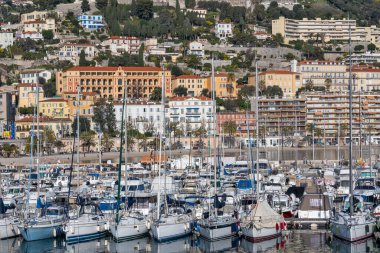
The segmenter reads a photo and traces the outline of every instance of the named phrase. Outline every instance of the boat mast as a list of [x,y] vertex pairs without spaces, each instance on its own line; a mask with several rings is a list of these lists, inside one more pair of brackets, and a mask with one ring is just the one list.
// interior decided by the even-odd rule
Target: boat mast
[[[120,141],[119,156],[118,175],[118,182],[117,201],[116,220],[116,224],[120,223],[119,222],[119,211],[121,195],[120,193],[121,189],[121,167],[123,151],[123,144],[124,124],[124,116],[125,112],[126,96],[126,89],[124,89],[123,99],[122,116],[120,132]],[[127,147],[128,146],[124,147],[127,148]]]
[[250,127],[249,123],[248,112],[248,107],[246,110],[246,119],[248,143],[249,146],[248,151],[249,152],[248,155],[249,161],[248,165],[250,165],[250,169],[249,170],[251,174],[252,182],[252,194],[254,194],[254,182],[255,184],[253,169],[253,164],[252,149],[252,145],[250,135],[250,131],[249,127]]
[[349,81],[349,130],[349,181],[350,179],[349,186],[350,216],[353,216],[353,191],[352,178],[353,180],[352,171],[352,130],[353,132],[352,123],[352,68],[351,47],[351,24],[349,16],[348,15],[349,29]]
[[37,197],[39,197],[40,189],[40,173],[39,166],[40,148],[41,143],[40,140],[40,130],[39,128],[40,118],[39,97],[39,88],[40,90],[39,84],[39,80],[37,81],[36,90],[36,97],[37,105],[36,103],[37,111],[37,116],[36,120],[37,122],[37,148],[36,155],[36,159],[37,183]]
[[256,58],[255,65],[255,83],[256,81],[255,96],[256,96],[255,103],[256,111],[255,109],[256,123],[256,165],[256,177],[257,175],[256,182],[256,187],[257,203],[258,203],[260,195],[259,192],[259,94],[258,89],[259,91],[258,72],[258,62]]
[[[125,101],[123,101],[123,107],[125,104],[125,109],[124,124],[125,130],[124,128],[125,134],[124,138],[125,144],[125,185],[125,193],[126,203],[125,208],[127,211],[128,205],[128,184],[127,186],[128,178],[127,162],[128,158],[128,130],[127,126],[128,118],[127,95],[125,98]],[[127,90],[127,86],[125,81],[124,90]]]
[[[80,122],[79,118],[80,114],[80,93],[81,89],[79,84],[77,87],[77,137],[78,141],[77,154],[77,187],[79,187],[80,181],[79,169],[80,165],[80,145]],[[74,153],[74,150],[73,151]]]
[[162,144],[164,135],[165,123],[165,107],[164,103],[165,99],[165,75],[164,64],[162,64],[162,80],[161,101],[161,129],[159,145],[159,154],[158,175],[158,181],[157,210],[157,219],[158,221],[160,217],[161,197],[161,174],[162,154]]
[[[213,112],[213,123],[214,127],[213,136],[213,143],[214,167],[214,193],[216,199],[217,197],[217,159],[216,140],[216,132],[217,128],[216,119],[216,91],[215,82],[214,63],[214,56],[212,55],[212,92]],[[214,215],[217,216],[217,210],[218,209],[214,208]]]

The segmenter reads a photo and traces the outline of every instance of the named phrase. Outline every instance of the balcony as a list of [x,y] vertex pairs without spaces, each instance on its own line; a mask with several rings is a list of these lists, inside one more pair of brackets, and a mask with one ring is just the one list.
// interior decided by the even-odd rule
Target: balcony
[[199,111],[188,111],[187,110],[186,115],[199,115],[202,113]]

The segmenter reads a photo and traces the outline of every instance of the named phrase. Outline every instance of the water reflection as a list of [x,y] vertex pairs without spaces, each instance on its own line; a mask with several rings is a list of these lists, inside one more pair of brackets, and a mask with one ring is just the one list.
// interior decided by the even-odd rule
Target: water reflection
[[254,243],[244,239],[242,239],[240,245],[242,249],[246,252],[255,253],[262,253],[266,252],[270,250],[275,250],[284,249],[286,240],[287,239],[283,237],[280,237],[261,242],[256,242]]
[[372,238],[368,238],[368,239],[357,242],[351,243],[337,239],[338,238],[333,238],[331,245],[332,252],[337,253],[360,253],[373,252],[377,252],[379,251],[375,251],[376,243],[375,245],[375,240]]
[[223,252],[227,250],[237,249],[239,245],[239,238],[237,237],[232,237],[222,240],[214,241],[210,241],[203,238],[199,238],[199,239],[195,241],[195,246],[202,252]]

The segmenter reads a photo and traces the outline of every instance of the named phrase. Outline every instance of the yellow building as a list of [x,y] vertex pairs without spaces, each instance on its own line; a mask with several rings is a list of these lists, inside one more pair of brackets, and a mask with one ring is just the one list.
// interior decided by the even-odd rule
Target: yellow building
[[[47,127],[53,131],[57,138],[62,138],[69,135],[71,133],[71,129],[72,121],[68,118],[53,118],[42,116],[39,119],[39,124],[41,131],[40,129],[41,133],[45,127]],[[26,118],[22,118],[15,121],[16,127],[16,138],[18,139],[25,138],[29,137],[33,122],[33,117],[24,117]]]
[[[162,69],[157,67],[88,67],[76,66],[78,67],[73,67],[64,72],[57,72],[56,79],[57,94],[61,96],[63,92],[76,92],[79,85],[82,92],[98,92],[102,98],[122,99],[124,92],[124,87],[127,87],[127,96],[130,98],[134,98],[149,97],[155,87],[163,87],[162,80]],[[170,70],[165,70],[165,92],[168,97],[171,93],[171,74]]]
[[[277,85],[281,88],[285,97],[294,97],[298,89],[302,87],[302,76],[300,73],[292,72],[284,70],[269,70],[264,72],[259,73],[259,86],[262,82],[265,86],[265,87]],[[255,77],[253,76],[249,78],[248,84],[255,85]]]
[[43,117],[44,116],[55,118],[68,118],[70,114],[70,111],[67,102],[62,98],[46,98],[48,99],[40,100],[39,103],[39,107],[40,113]]
[[[222,98],[236,98],[237,96],[237,86],[236,79],[233,75],[226,73],[218,73],[216,74],[215,75],[215,86],[216,96]],[[206,87],[210,92],[212,89],[212,78],[211,76],[206,78]]]
[[188,96],[200,96],[203,89],[206,88],[206,78],[196,75],[182,75],[172,79],[172,89],[174,90],[176,87],[183,86],[187,88]]
[[[19,99],[18,100],[18,108],[34,107],[36,104],[36,98],[37,92],[36,94],[37,89],[36,84],[26,83],[22,83],[17,85],[17,90]],[[44,96],[44,92],[42,87],[39,87],[39,99],[42,99]]]
[[[83,92],[81,93],[80,94],[80,103],[79,107],[80,111],[80,117],[91,118],[93,117],[93,106],[98,98],[100,98],[99,94],[95,92]],[[77,92],[64,92],[62,96],[67,102],[70,114],[69,116],[72,120],[77,115],[78,105]]]

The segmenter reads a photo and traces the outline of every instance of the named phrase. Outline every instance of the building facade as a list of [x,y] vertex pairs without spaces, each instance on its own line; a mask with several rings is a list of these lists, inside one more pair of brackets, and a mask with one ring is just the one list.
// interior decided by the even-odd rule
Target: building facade
[[120,54],[125,53],[138,55],[141,44],[140,38],[134,37],[116,36],[112,36],[106,40],[102,42],[102,46],[106,47],[108,49],[113,53],[116,54],[116,53]]
[[[235,76],[225,73],[217,73],[213,76],[215,76],[215,92],[217,97],[224,98],[236,98],[237,96],[237,85]],[[210,92],[212,89],[212,76],[210,76],[206,78],[206,87]]]
[[199,96],[202,94],[202,90],[206,88],[206,78],[196,75],[182,75],[172,79],[172,86],[173,90],[178,87],[181,86],[187,88],[187,95],[192,97],[195,96]]
[[14,92],[4,91],[0,91],[0,137],[5,137],[4,134],[5,131],[10,131],[11,129],[12,122],[14,122],[16,113],[16,109],[15,98],[14,100],[15,95]]
[[[41,116],[39,119],[40,131],[42,132],[44,128],[48,128],[53,131],[57,138],[63,138],[64,136],[68,136],[71,132],[71,128],[72,122],[69,118],[52,118],[44,116]],[[19,139],[28,138],[32,129],[33,123],[37,120],[32,117],[26,117],[15,120],[16,128],[16,138]]]
[[42,78],[46,81],[50,80],[52,76],[52,74],[50,71],[41,69],[28,69],[20,71],[20,75],[21,83],[38,83],[40,78]]
[[85,29],[98,30],[104,28],[103,17],[100,15],[81,15],[77,17],[77,21],[78,20],[80,26],[81,26]]
[[81,92],[80,95],[80,99],[79,108],[78,107],[78,93],[76,92],[65,92],[62,94],[62,98],[66,101],[68,107],[69,117],[69,118],[73,120],[77,116],[78,110],[79,109],[79,116],[82,118],[86,118],[91,121],[93,116],[94,116],[93,111],[93,107],[96,101],[96,100],[100,98],[99,94],[95,92]]
[[71,44],[66,43],[68,44],[63,44],[63,45],[60,49],[58,54],[59,58],[59,60],[68,60],[73,62],[76,63],[79,61],[79,57],[82,50],[85,52],[86,59],[91,60],[95,57],[98,51],[95,45],[89,44],[77,44],[69,43]]
[[14,41],[13,33],[11,32],[0,32],[0,48],[5,48],[9,46],[13,45]]
[[50,30],[54,32],[56,31],[56,27],[55,20],[54,18],[48,18],[45,20],[40,20],[32,21],[28,21],[23,24],[23,31],[26,32],[37,32],[42,33],[42,31],[46,30]]
[[197,41],[194,41],[189,44],[189,53],[193,55],[198,55],[196,56],[204,57],[205,54],[204,49],[204,45],[201,43]]
[[69,108],[67,102],[62,98],[46,98],[39,101],[39,110],[42,115],[47,117],[56,118],[69,118],[70,114]]
[[[259,73],[259,86],[260,88],[260,83],[266,86],[265,87],[278,85],[281,88],[285,97],[294,97],[298,89],[302,87],[302,74],[300,73],[283,70],[270,70]],[[248,83],[255,86],[255,76],[253,76],[249,79]]]
[[[368,42],[377,41],[379,29],[374,26],[368,27],[358,27],[356,24],[356,20],[349,20],[345,19],[337,20],[333,19],[327,20],[323,20],[319,18],[312,20],[305,18],[301,20],[287,19],[284,17],[279,17],[279,19],[272,20],[272,35],[281,34],[284,38],[284,43],[289,43],[290,41],[301,40],[306,41],[310,39],[315,39],[326,42],[333,40],[340,41],[349,41],[349,30],[351,27],[351,37],[352,41],[363,42]],[[318,34],[319,38],[315,38]]]
[[[56,81],[57,95],[60,95],[64,92],[76,92],[79,84],[82,92],[98,92],[102,98],[111,98],[119,100],[123,97],[125,86],[127,89],[127,94],[128,98],[139,98],[143,97],[148,98],[155,87],[163,87],[162,78],[162,69],[155,67],[79,67],[73,67],[64,72],[57,72]],[[164,71],[165,87],[165,93],[168,97],[172,93],[171,86],[171,73],[168,69]]]
[[[21,83],[17,85],[18,99],[18,108],[21,108],[32,107],[36,106],[37,100],[36,95],[37,97],[37,85],[34,83]],[[44,93],[43,89],[40,85],[39,88],[39,99],[41,99],[44,97]]]
[[228,40],[226,39],[233,36],[233,25],[230,23],[217,23],[215,26],[215,35],[221,40]]

